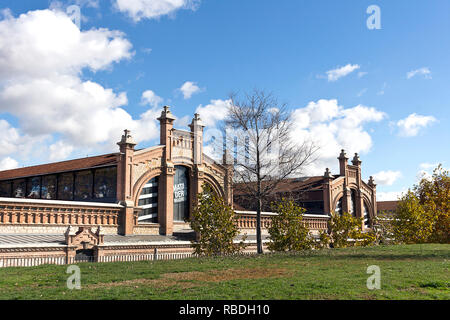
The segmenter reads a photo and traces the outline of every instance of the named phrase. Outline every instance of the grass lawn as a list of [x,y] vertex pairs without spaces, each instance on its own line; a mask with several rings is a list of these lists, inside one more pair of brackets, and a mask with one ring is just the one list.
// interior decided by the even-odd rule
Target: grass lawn
[[[69,276],[66,272],[68,266],[54,266],[50,265],[21,268],[0,268],[0,299],[213,299],[450,299],[449,259],[450,255],[450,245],[427,244],[422,245],[382,246],[363,248],[334,249],[300,253],[268,254],[260,256],[240,257],[193,258],[181,260],[108,263],[81,263],[81,290],[68,290],[65,282]],[[381,290],[367,290],[366,281],[369,276],[366,272],[369,265],[378,265],[381,270]]]

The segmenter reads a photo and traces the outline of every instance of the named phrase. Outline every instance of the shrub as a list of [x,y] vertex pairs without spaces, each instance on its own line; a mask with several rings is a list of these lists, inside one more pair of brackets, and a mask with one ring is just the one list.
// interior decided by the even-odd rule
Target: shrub
[[269,238],[271,241],[268,246],[269,250],[274,251],[297,251],[311,249],[315,240],[310,235],[308,229],[303,222],[303,215],[305,209],[295,204],[292,200],[288,201],[282,198],[282,201],[272,204],[273,211],[277,213],[278,215],[272,217],[272,223],[268,230],[270,236]]
[[336,214],[338,213],[333,213],[331,218],[329,222],[329,231],[331,239],[332,246],[335,248],[342,248],[352,246],[366,246],[372,244],[376,241],[376,236],[374,231],[362,232],[362,218],[358,218],[354,217],[348,213],[344,212],[342,215]]
[[393,234],[396,242],[401,243],[424,243],[429,242],[450,243],[450,179],[449,172],[445,170],[440,165],[434,169],[432,177],[423,177],[418,184],[401,197],[396,210],[393,216],[392,223]]
[[244,246],[243,241],[237,244],[233,241],[239,233],[239,231],[235,223],[233,209],[225,203],[224,199],[216,195],[206,183],[202,192],[198,195],[197,204],[193,211],[190,221],[190,225],[197,235],[197,240],[192,242],[195,254],[209,256],[231,254],[239,252]]

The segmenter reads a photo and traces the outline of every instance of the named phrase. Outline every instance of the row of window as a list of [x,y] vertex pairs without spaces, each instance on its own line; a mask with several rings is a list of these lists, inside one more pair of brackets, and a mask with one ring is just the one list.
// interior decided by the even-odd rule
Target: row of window
[[115,166],[72,172],[40,176],[4,181],[0,181],[0,196],[5,197],[45,199],[109,202],[116,202],[117,169]]

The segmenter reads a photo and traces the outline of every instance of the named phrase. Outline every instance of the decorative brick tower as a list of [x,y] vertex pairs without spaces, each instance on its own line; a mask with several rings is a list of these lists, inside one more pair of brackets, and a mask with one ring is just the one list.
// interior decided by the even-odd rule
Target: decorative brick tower
[[121,220],[119,233],[125,235],[129,235],[133,234],[134,220],[134,203],[132,198],[132,194],[133,168],[133,164],[134,148],[136,144],[131,135],[129,130],[124,130],[124,135],[122,135],[121,141],[117,143],[120,148],[120,153],[117,171],[118,178],[117,189],[117,198],[119,201],[125,208],[120,219]]
[[197,112],[189,125],[191,132],[193,136],[193,153],[194,167],[192,173],[191,179],[192,183],[191,196],[191,205],[195,207],[196,201],[196,195],[202,192],[202,188],[204,181],[203,151],[203,133],[204,125],[200,118],[199,114]]
[[159,196],[158,201],[158,205],[161,210],[160,229],[160,233],[166,235],[172,235],[173,231],[173,202],[174,180],[175,169],[172,160],[172,148],[171,139],[173,128],[173,123],[176,118],[170,111],[170,107],[165,105],[161,115],[158,119],[160,123],[160,144],[165,146],[163,154],[163,158],[161,163],[162,169],[159,181],[158,192]]
[[359,157],[358,153],[355,153],[355,154],[352,160],[353,169],[355,169],[356,173],[356,181],[357,187],[356,191],[355,208],[354,208],[356,217],[361,218],[363,215],[363,200],[361,194],[361,189],[362,185],[361,178],[361,166],[362,162]]
[[349,212],[351,192],[350,187],[349,189],[347,185],[348,177],[348,172],[347,168],[348,164],[348,159],[349,159],[346,155],[346,154],[343,148],[338,158],[339,162],[340,174],[340,176],[343,176],[345,180],[344,185],[344,192],[342,204],[342,212]]

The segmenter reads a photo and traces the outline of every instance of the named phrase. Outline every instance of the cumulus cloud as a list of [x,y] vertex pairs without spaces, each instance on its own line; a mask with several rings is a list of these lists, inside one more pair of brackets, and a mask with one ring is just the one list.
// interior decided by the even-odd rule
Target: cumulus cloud
[[399,179],[402,175],[400,171],[393,171],[390,170],[386,171],[381,171],[377,173],[374,174],[373,177],[375,181],[378,185],[387,186],[393,185],[395,181]]
[[402,119],[397,122],[397,126],[399,130],[399,135],[406,137],[412,137],[418,134],[420,130],[428,126],[437,121],[433,116],[425,116],[414,113],[403,119]]
[[143,19],[156,19],[162,16],[172,14],[181,9],[186,9],[195,11],[198,7],[200,3],[200,0],[115,0],[115,7],[121,12],[125,13],[132,19],[136,22],[138,22]]
[[430,69],[426,67],[424,67],[419,69],[413,70],[407,73],[406,77],[408,78],[406,79],[410,79],[416,76],[417,75],[422,75],[426,78],[424,79],[430,79],[432,78]]
[[199,113],[200,117],[205,125],[205,126],[210,128],[215,127],[217,123],[225,119],[227,115],[228,109],[231,104],[231,100],[224,100],[219,99],[215,100],[211,100],[209,104],[204,106],[200,105],[196,108],[196,113]]
[[143,92],[141,99],[141,103],[144,105],[149,105],[155,108],[157,108],[163,101],[163,99],[155,94],[152,90],[147,90]]
[[407,190],[402,190],[404,191],[399,191],[381,192],[377,192],[377,201],[394,201],[399,200],[399,199],[402,195],[403,194],[407,192]]
[[328,81],[331,82],[337,81],[338,79],[346,76],[354,71],[361,68],[358,64],[353,65],[351,64],[347,64],[346,66],[335,68],[337,69],[330,70],[325,73],[327,73]]
[[66,159],[72,152],[74,148],[73,146],[62,141],[58,141],[55,143],[50,145],[49,148],[50,154],[49,159],[52,161],[56,161]]
[[[119,140],[124,128],[131,129],[137,141],[149,140],[157,137],[158,133],[154,109],[147,110],[136,120],[123,108],[128,102],[126,92],[116,92],[95,82],[82,80],[83,71],[87,69],[96,72],[112,68],[114,64],[133,57],[132,46],[123,33],[103,28],[80,31],[73,22],[64,12],[55,9],[33,11],[23,14],[16,18],[11,16],[0,20],[0,113],[8,113],[17,119],[21,127],[13,128],[5,120],[0,123],[7,130],[8,136],[0,139],[0,144],[5,146],[3,153],[25,152],[26,150],[36,152],[36,141],[41,140],[41,148],[48,151],[47,158],[56,159],[63,158],[75,149],[81,153],[91,149],[98,151],[109,151],[116,150],[115,142]],[[51,141],[52,146],[43,145],[43,141]],[[57,152],[57,146],[64,149]]]
[[4,170],[8,170],[18,168],[19,164],[16,160],[10,157],[7,157],[0,160],[0,171]]
[[330,100],[322,99],[320,100],[311,102],[305,107],[294,110],[292,114],[294,125],[294,129],[292,135],[293,139],[299,143],[306,141],[312,141],[320,148],[317,161],[312,164],[308,170],[308,174],[323,174],[324,168],[328,167],[337,169],[337,158],[341,149],[345,149],[348,153],[365,153],[369,152],[372,146],[372,139],[370,135],[364,127],[367,123],[374,122],[378,122],[385,118],[386,114],[371,107],[360,105],[350,108],[345,108],[339,105],[337,100],[334,99]]
[[184,99],[187,99],[191,98],[192,95],[198,93],[202,91],[202,89],[196,85],[196,83],[190,81],[186,81],[178,90],[182,92]]

